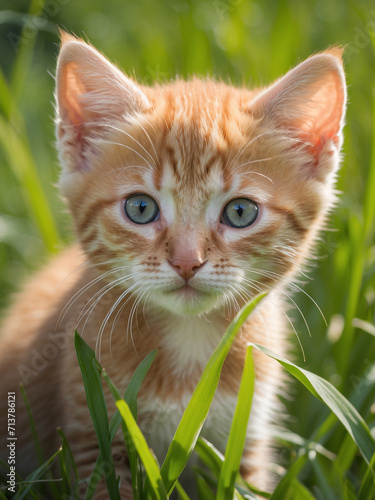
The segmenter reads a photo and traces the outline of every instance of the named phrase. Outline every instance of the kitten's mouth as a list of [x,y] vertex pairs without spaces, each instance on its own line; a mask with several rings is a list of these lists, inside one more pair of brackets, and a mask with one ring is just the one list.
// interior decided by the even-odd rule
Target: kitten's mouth
[[202,292],[192,287],[187,283],[186,284],[179,288],[173,291],[174,294],[176,294],[180,297],[186,298],[189,299],[194,298],[202,294]]
[[167,290],[163,293],[158,295],[158,299],[157,302],[172,312],[183,315],[195,315],[207,312],[217,305],[218,298],[218,294],[206,289],[197,288],[186,283],[184,285]]
[[208,298],[211,294],[207,290],[203,290],[190,285],[187,283],[183,285],[170,291],[171,295],[183,303],[190,304],[201,302]]

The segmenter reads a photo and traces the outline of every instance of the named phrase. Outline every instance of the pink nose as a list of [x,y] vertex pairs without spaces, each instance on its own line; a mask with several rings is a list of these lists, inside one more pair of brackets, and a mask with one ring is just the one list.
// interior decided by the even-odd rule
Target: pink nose
[[187,281],[194,276],[199,269],[202,268],[206,261],[202,262],[202,261],[197,259],[189,260],[185,260],[176,258],[171,261],[169,260],[170,264],[181,277]]

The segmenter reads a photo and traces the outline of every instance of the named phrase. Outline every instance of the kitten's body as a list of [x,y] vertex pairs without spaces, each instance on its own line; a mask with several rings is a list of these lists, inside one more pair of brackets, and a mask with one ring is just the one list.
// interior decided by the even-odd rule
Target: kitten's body
[[[258,342],[283,355],[285,344],[283,293],[308,253],[334,197],[331,189],[340,145],[345,93],[343,77],[337,51],[315,56],[268,90],[252,92],[210,82],[179,82],[152,89],[137,86],[84,43],[66,36],[57,73],[58,126],[57,133],[64,171],[61,186],[72,212],[81,246],[72,247],[50,264],[23,292],[4,325],[1,352],[1,405],[6,401],[6,392],[15,390],[22,376],[35,414],[40,438],[47,454],[57,448],[55,426],[61,425],[71,443],[82,477],[88,476],[97,457],[97,447],[71,337],[75,327],[96,351],[102,365],[123,393],[137,364],[154,348],[160,349],[139,394],[139,423],[151,447],[161,461],[184,409],[208,359],[239,306],[260,290],[271,292],[241,330],[227,358],[215,400],[203,432],[219,449],[224,450],[241,374],[247,342]],[[282,378],[278,366],[257,352],[256,356],[256,390],[243,461],[243,473],[260,488],[271,489],[268,467],[270,439],[266,429],[275,409]],[[17,396],[18,473],[23,474],[35,468],[35,454],[21,398]],[[136,193],[145,193],[158,202],[160,216],[149,223],[134,223],[123,214],[124,200]],[[259,213],[254,223],[240,229],[228,226],[221,215],[228,201],[240,198],[256,201]],[[120,440],[114,445],[124,496],[130,496],[125,452]],[[6,427],[3,409],[0,414],[1,433]],[[113,400],[108,394],[107,401],[112,412]]]
[[[1,385],[8,391],[17,391],[19,381],[23,379],[38,427],[38,435],[47,457],[58,448],[57,426],[62,426],[67,435],[83,477],[88,476],[97,455],[96,440],[86,405],[86,400],[72,340],[74,329],[84,306],[104,284],[99,282],[73,304],[59,324],[59,317],[64,307],[79,290],[98,275],[92,270],[75,270],[84,261],[83,252],[76,246],[64,252],[36,277],[24,291],[4,327],[3,352],[12,353],[0,361],[5,375]],[[134,301],[130,301],[127,308],[121,316],[110,338],[113,316],[108,324],[101,348],[101,363],[120,390],[124,391],[136,366],[152,349],[160,349],[139,395],[139,422],[150,446],[162,462],[184,409],[207,361],[220,339],[228,323],[227,315],[212,313],[203,318],[182,318],[139,307],[134,322],[133,340],[126,342],[127,322]],[[203,435],[224,451],[235,402],[247,340],[266,344],[279,352],[281,340],[279,310],[274,310],[272,316],[268,306],[262,317],[253,317],[236,341],[224,367],[223,374]],[[276,404],[276,394],[281,376],[277,366],[263,358],[258,375],[257,382],[258,394],[254,401],[254,412],[249,429],[249,439],[254,438],[259,444],[250,446],[243,470],[247,471],[252,462],[253,479],[259,483],[267,468],[269,438],[264,427]],[[17,399],[17,468],[20,474],[36,469],[37,459],[28,419],[18,392]],[[90,335],[105,319],[107,313],[120,294],[113,291],[109,299],[91,315],[83,331],[84,339],[95,348],[97,334]],[[125,456],[120,436],[115,449],[115,459],[124,474]],[[113,397],[106,393],[110,411],[114,411]],[[6,428],[5,414],[1,412],[1,428]],[[35,303],[35,287],[39,293],[39,304]],[[265,333],[264,317],[269,329]],[[259,399],[265,399],[262,404],[257,404]],[[277,336],[272,336],[272,331],[277,331]],[[255,452],[254,464],[251,456]]]

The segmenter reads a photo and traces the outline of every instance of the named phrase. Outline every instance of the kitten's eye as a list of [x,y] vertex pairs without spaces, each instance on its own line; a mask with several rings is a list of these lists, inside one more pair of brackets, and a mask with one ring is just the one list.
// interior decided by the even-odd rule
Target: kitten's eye
[[157,204],[150,196],[143,194],[136,194],[129,197],[124,203],[124,210],[128,218],[133,222],[137,224],[147,224],[153,222],[158,217],[159,213],[159,208]]
[[221,222],[225,224],[234,228],[244,228],[249,226],[254,223],[258,215],[258,205],[254,202],[248,199],[244,198],[240,198],[230,201],[224,208]]

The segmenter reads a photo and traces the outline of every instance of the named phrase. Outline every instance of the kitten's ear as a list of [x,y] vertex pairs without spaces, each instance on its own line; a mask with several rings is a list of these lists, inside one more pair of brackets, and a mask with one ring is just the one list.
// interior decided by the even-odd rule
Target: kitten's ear
[[[259,118],[277,128],[290,131],[298,136],[308,148],[314,159],[314,164],[319,164],[325,154],[331,155],[339,151],[342,143],[342,131],[344,123],[346,100],[346,88],[342,62],[342,50],[338,48],[333,48],[325,52],[311,57],[289,72],[283,77],[256,97],[251,104],[251,111],[254,117]],[[317,170],[315,174],[324,178],[327,173],[329,165],[322,165],[324,171]]]
[[61,32],[61,48],[57,63],[56,84],[56,114],[58,147],[62,164],[69,172],[88,170],[90,156],[95,149],[93,139],[102,137],[106,130],[106,124],[112,123],[144,110],[150,106],[147,98],[138,86],[96,50],[88,44],[66,33]]

